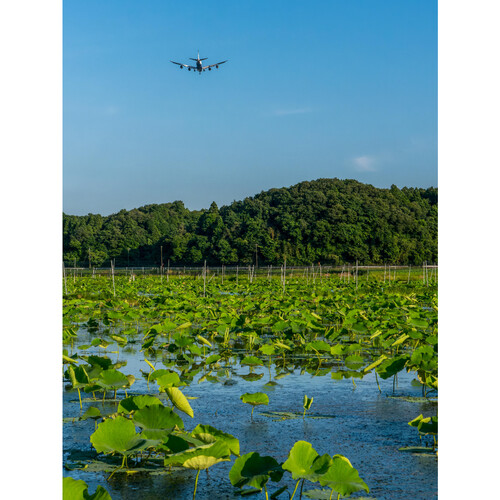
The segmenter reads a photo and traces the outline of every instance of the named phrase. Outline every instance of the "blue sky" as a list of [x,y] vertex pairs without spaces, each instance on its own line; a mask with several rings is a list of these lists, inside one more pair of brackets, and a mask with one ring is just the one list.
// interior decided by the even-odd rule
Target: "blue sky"
[[[353,178],[380,187],[437,186],[437,2],[411,0],[304,1],[200,2],[89,0],[63,3],[63,210],[69,214],[100,213],[104,215],[148,204],[182,200],[189,209],[207,208],[213,200],[220,206],[267,189],[325,177]],[[208,64],[230,59],[218,70],[198,75],[180,69],[168,61],[186,62],[199,51]]]

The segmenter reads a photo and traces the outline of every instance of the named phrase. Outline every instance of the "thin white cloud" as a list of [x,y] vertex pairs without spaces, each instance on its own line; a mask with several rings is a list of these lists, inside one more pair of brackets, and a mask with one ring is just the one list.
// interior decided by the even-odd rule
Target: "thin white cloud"
[[275,116],[282,116],[298,114],[310,113],[313,110],[309,107],[305,107],[303,108],[287,109],[283,109],[275,110],[271,113]]
[[364,172],[372,172],[376,170],[375,166],[376,162],[376,161],[373,157],[367,156],[361,156],[353,159],[354,168],[359,171]]

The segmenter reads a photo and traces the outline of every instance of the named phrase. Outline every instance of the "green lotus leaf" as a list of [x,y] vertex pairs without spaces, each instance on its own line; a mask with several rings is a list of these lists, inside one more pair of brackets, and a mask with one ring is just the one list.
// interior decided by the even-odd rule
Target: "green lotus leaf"
[[119,344],[125,345],[128,341],[127,338],[117,335],[113,334],[109,336],[111,338],[117,342]]
[[206,358],[205,363],[207,364],[211,364],[215,363],[221,359],[221,356],[217,354],[215,354]]
[[229,448],[230,452],[235,455],[239,456],[240,450],[239,440],[230,434],[226,433],[215,428],[209,425],[198,424],[192,432],[191,431],[191,436],[198,439],[207,444],[212,443],[218,440],[225,442]]
[[368,332],[368,330],[364,323],[356,322],[358,323],[354,323],[351,327],[351,330],[356,333],[361,334],[367,334]]
[[236,459],[229,473],[229,478],[233,486],[241,488],[245,486],[261,490],[270,479],[275,482],[280,481],[284,473],[283,469],[275,459],[269,456],[261,456],[255,452],[251,452]]
[[303,497],[310,498],[316,500],[331,500],[332,498],[332,490],[330,489],[315,489],[311,490],[308,490],[303,493]]
[[92,366],[101,368],[102,370],[106,370],[110,368],[113,363],[112,362],[110,358],[106,356],[103,356],[89,355],[86,360]]
[[246,393],[240,396],[240,400],[241,399],[243,403],[245,403],[249,404],[253,406],[262,405],[268,405],[269,403],[269,398],[267,394],[260,392],[256,392],[258,393]]
[[159,370],[155,370],[149,374],[149,380],[152,381],[153,381],[165,374],[173,373],[172,370],[162,369],[157,369]]
[[403,334],[399,337],[397,338],[391,346],[391,347],[395,347],[405,342],[410,336],[407,334]]
[[366,373],[380,365],[383,361],[387,359],[387,356],[383,355],[380,356],[380,357],[368,366],[363,369],[364,373]]
[[90,436],[90,440],[97,452],[108,453],[117,452],[123,455],[128,455],[136,452],[150,446],[152,442],[142,438],[136,431],[134,423],[130,420],[122,416],[118,416],[114,419],[107,419],[99,424],[96,431]]
[[292,348],[286,344],[283,343],[279,341],[275,341],[274,344],[275,346],[280,348],[282,349],[291,350]]
[[81,420],[86,420],[90,418],[93,419],[97,419],[102,417],[100,410],[96,407],[92,406],[88,407],[84,414],[78,419]]
[[369,492],[369,489],[365,482],[361,479],[357,470],[352,466],[347,458],[339,455],[335,455],[327,471],[319,477],[320,486],[327,486],[343,496],[349,496],[353,493],[362,490]]
[[164,406],[155,405],[144,408],[135,412],[133,418],[133,422],[142,429],[142,436],[147,439],[155,439],[162,440],[167,438],[174,428],[182,429],[184,426],[182,419],[171,409]]
[[209,347],[212,347],[212,344],[206,339],[200,335],[197,335],[196,337],[200,342],[201,343]]
[[194,418],[194,413],[188,401],[184,395],[181,390],[176,387],[168,387],[165,389],[169,398],[175,407],[182,411],[192,418]]
[[437,344],[438,340],[438,336],[436,335],[429,335],[425,340],[428,344],[433,345],[433,346]]
[[[159,450],[169,453],[179,453],[189,449],[191,441],[189,441],[181,436],[170,434],[158,447]],[[195,445],[198,446],[204,444],[200,442]]]
[[409,425],[412,427],[418,427],[419,424],[423,418],[423,416],[421,413],[420,415],[412,420],[413,421],[408,422],[408,426]]
[[394,375],[403,369],[409,359],[409,355],[404,355],[394,358],[390,358],[384,361],[377,367],[376,371],[382,379],[387,379]]
[[341,344],[337,344],[333,346],[331,346],[330,350],[330,354],[333,356],[339,356],[344,354],[344,346],[341,345]]
[[[63,364],[67,363],[74,364],[78,364],[78,360],[76,359],[63,354]],[[81,346],[80,348],[82,348]]]
[[117,413],[129,413],[133,411],[136,411],[149,406],[155,406],[153,405],[163,406],[163,404],[157,397],[149,395],[140,395],[138,396],[132,396],[121,400],[118,406]]
[[255,356],[247,356],[242,359],[240,365],[258,366],[256,365],[261,366],[264,364],[263,361]]
[[351,369],[355,369],[359,368],[365,364],[365,359],[358,355],[350,355],[345,358],[345,366]]
[[115,369],[109,369],[101,372],[98,379],[96,383],[101,387],[108,390],[112,389],[116,389],[126,387],[129,385],[129,380],[126,375],[119,371]]
[[112,498],[108,491],[102,487],[103,486],[98,485],[94,494],[85,496],[85,500],[112,500]]
[[206,469],[217,463],[230,460],[230,451],[227,445],[221,441],[216,441],[216,442],[194,448],[178,453],[169,456],[164,459],[164,465],[180,465],[184,467],[197,470]]
[[283,463],[282,468],[292,473],[292,477],[294,480],[303,479],[307,479],[311,481],[317,481],[317,477],[326,471],[332,459],[326,454],[321,457],[314,449],[311,444],[305,441],[297,441],[292,448],[289,453],[287,460]]
[[412,318],[409,320],[409,324],[412,326],[419,328],[426,328],[429,326],[427,321],[424,320],[419,318]]
[[161,390],[163,390],[168,387],[172,387],[180,385],[181,383],[179,375],[175,372],[168,372],[156,378],[156,381]]
[[275,353],[275,348],[273,345],[269,344],[265,344],[259,348],[259,351],[266,355],[271,355]]
[[84,492],[87,492],[88,486],[83,480],[76,480],[71,477],[63,477],[63,500],[85,500]]
[[203,352],[201,348],[197,345],[195,344],[191,344],[188,348],[191,354],[199,356],[201,356]]
[[260,380],[263,376],[265,374],[261,373],[248,373],[250,374],[240,375],[240,377],[247,381],[253,382],[254,381]]
[[305,410],[309,410],[311,406],[313,401],[313,397],[309,398],[308,399],[307,395],[304,395],[303,406],[303,407]]
[[418,424],[418,431],[422,434],[429,434],[433,435],[437,434],[438,430],[438,420],[436,416],[431,417],[422,418]]
[[96,492],[91,495],[88,492],[88,485],[82,480],[76,480],[70,477],[65,477],[63,480],[63,500],[112,500],[110,494],[101,485],[97,486]]
[[80,366],[74,367],[70,365],[67,370],[70,380],[72,384],[73,388],[80,388],[90,383],[89,377],[84,367]]
[[321,341],[317,341],[309,342],[306,347],[306,350],[313,350],[317,351],[330,352],[331,350],[331,346],[327,342],[320,340]]

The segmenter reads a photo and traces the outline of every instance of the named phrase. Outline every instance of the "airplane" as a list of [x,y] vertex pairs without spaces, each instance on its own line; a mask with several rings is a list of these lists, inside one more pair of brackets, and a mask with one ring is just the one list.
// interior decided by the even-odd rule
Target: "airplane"
[[196,59],[192,58],[188,58],[194,61],[196,61],[196,66],[192,66],[180,63],[173,61],[169,61],[177,65],[179,65],[180,69],[184,68],[182,67],[186,67],[189,71],[193,70],[194,71],[198,71],[200,75],[202,71],[203,73],[207,68],[210,72],[213,67],[217,68],[222,64],[226,62],[227,62],[227,60],[206,66],[202,65],[201,61],[208,59],[206,58],[201,58],[200,60],[199,53],[199,49],[198,52],[198,56]]

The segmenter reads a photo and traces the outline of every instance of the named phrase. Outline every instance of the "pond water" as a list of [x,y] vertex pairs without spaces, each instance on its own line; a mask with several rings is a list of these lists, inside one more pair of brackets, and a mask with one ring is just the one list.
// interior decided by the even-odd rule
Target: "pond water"
[[[353,494],[352,498],[368,497],[382,500],[437,499],[437,457],[431,454],[417,454],[398,451],[402,446],[421,446],[417,430],[407,423],[420,414],[426,416],[437,415],[437,403],[432,401],[410,402],[404,396],[421,397],[421,389],[410,384],[415,375],[401,372],[394,393],[392,380],[379,380],[382,393],[380,393],[373,373],[355,381],[355,387],[351,379],[332,380],[331,375],[315,376],[299,369],[275,381],[277,385],[269,386],[264,384],[277,375],[276,366],[251,368],[235,364],[230,371],[231,382],[199,382],[203,372],[198,373],[190,385],[182,388],[185,395],[199,398],[190,401],[194,414],[193,420],[180,412],[187,431],[199,424],[208,424],[239,438],[241,454],[253,451],[274,457],[280,463],[284,462],[293,444],[300,439],[310,442],[319,454],[341,454],[346,455],[370,488],[370,494]],[[106,488],[114,499],[192,499],[195,471],[189,470],[174,471],[169,475],[133,474],[117,473],[107,482],[108,473],[79,470],[64,470],[64,475],[86,480],[91,494],[99,484]],[[78,457],[97,457],[89,439],[95,428],[92,420],[63,423],[64,462],[71,466]],[[217,464],[200,474],[196,499],[238,499],[227,475],[235,460],[230,461]],[[156,383],[151,383],[149,389],[141,371],[149,371],[138,343],[136,348],[119,349],[119,359],[128,362],[120,371],[137,377],[128,395],[149,394],[158,395]],[[240,394],[259,391],[269,394],[269,406],[256,406],[252,421],[250,417],[251,407],[241,402]],[[301,412],[304,394],[315,399],[306,417],[282,420],[272,418],[263,412]],[[64,417],[78,417],[81,413],[76,392],[64,391]],[[90,406],[97,406],[103,414],[116,411],[116,401],[103,401],[83,402],[83,412]],[[295,484],[288,472],[279,483],[268,482],[269,494],[286,484],[291,495]],[[111,345],[105,350],[88,349],[87,353],[107,354],[114,362],[118,356],[107,351],[116,350],[116,346]],[[241,377],[251,372],[264,375],[259,381],[248,381]],[[305,481],[304,491],[319,488],[319,484]],[[118,391],[117,400],[125,397],[124,391]],[[285,492],[278,497],[287,500],[289,494]],[[79,342],[88,344],[88,339],[79,337]],[[251,498],[265,498],[263,492]],[[164,368],[161,362],[156,362],[156,368]],[[328,418],[311,418],[315,416],[328,416]]]

